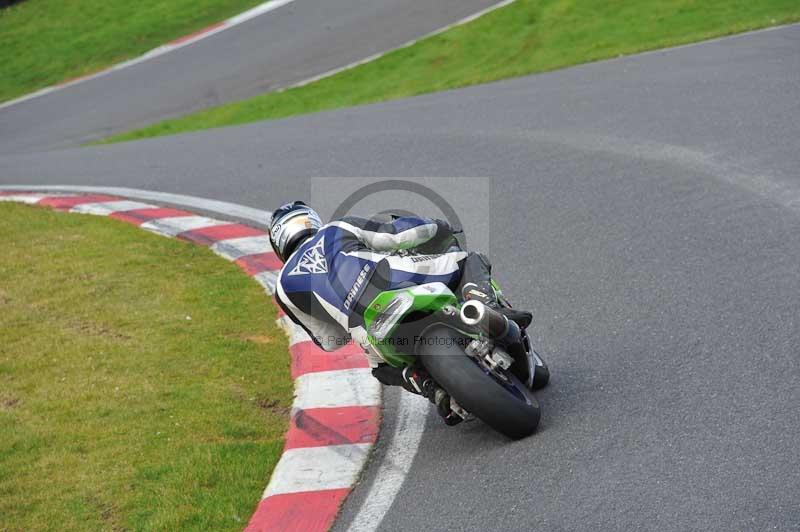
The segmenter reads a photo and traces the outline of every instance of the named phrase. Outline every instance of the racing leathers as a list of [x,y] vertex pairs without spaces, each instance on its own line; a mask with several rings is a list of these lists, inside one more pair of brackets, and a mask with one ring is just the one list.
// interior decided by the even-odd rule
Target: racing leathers
[[[327,351],[335,350],[352,340],[366,348],[368,343],[363,317],[362,295],[369,285],[379,284],[385,290],[432,282],[443,282],[455,292],[461,279],[461,272],[469,254],[459,247],[449,223],[439,220],[408,216],[396,218],[390,222],[382,222],[356,217],[346,217],[323,226],[316,234],[298,247],[280,271],[277,282],[276,297],[280,306],[290,318],[304,329],[318,346]],[[415,255],[398,255],[397,251],[414,249]],[[370,363],[373,367],[381,361],[371,357]]]

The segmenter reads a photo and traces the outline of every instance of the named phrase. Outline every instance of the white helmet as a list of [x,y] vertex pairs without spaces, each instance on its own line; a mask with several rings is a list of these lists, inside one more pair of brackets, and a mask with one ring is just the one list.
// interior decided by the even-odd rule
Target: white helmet
[[301,243],[315,234],[323,225],[319,216],[316,212],[301,201],[297,201],[283,205],[275,210],[270,221],[270,239],[273,250],[282,261],[286,262],[293,252]]

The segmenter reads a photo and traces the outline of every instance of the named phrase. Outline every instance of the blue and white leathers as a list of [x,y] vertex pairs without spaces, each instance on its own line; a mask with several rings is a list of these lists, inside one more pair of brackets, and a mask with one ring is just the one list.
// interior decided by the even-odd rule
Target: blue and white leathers
[[[341,347],[351,340],[366,346],[367,340],[360,312],[355,311],[356,304],[380,263],[381,273],[386,290],[414,284],[441,282],[454,288],[460,280],[462,263],[468,254],[461,250],[437,252],[452,243],[452,228],[444,221],[415,217],[401,217],[386,223],[354,217],[347,217],[323,226],[318,233],[298,247],[279,272],[275,294],[279,304],[290,318],[305,329],[317,345],[328,351]],[[402,250],[424,246],[429,255],[400,256],[392,253]]]

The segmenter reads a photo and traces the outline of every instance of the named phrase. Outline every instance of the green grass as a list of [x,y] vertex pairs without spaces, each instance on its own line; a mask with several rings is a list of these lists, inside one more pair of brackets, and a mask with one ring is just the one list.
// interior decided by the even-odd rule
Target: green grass
[[240,530],[247,523],[281,451],[292,394],[286,339],[274,324],[275,310],[261,288],[232,264],[213,255],[208,249],[154,235],[115,220],[61,213],[17,205],[0,204],[0,433],[0,530]]
[[40,88],[68,79],[95,72],[114,63],[139,55],[164,43],[221,20],[259,4],[264,0],[27,0],[0,11],[0,101],[8,100]]
[[473,22],[389,54],[378,60],[306,86],[277,93],[268,93],[249,99],[212,108],[113,137],[107,141],[115,142],[276,118],[409,96],[560,68],[581,63],[719,36],[767,26],[800,20],[800,3],[796,0],[560,0],[518,0],[511,5],[493,12]]

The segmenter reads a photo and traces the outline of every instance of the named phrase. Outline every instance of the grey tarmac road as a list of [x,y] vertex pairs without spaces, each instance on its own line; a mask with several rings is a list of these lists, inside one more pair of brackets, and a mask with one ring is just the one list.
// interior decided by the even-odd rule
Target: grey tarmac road
[[[544,415],[537,435],[511,443],[477,422],[447,429],[431,412],[412,470],[380,526],[380,530],[797,530],[800,526],[800,362],[800,26],[791,26],[702,44],[586,65],[566,70],[394,102],[213,131],[96,148],[0,157],[0,184],[118,185],[186,193],[266,208],[310,193],[309,176],[487,176],[493,178],[492,197],[475,196],[473,209],[491,209],[491,246],[497,277],[518,304],[534,311],[533,339],[552,367],[551,387],[538,394]],[[346,530],[374,480],[373,466],[344,508],[336,529]],[[388,393],[385,427],[392,428],[395,393]],[[373,463],[383,461],[387,442],[381,442]]]
[[428,2],[405,0],[296,0],[287,5],[183,48],[119,71],[0,110],[0,153],[7,154],[70,147],[207,107],[287,86],[398,46],[495,4],[498,0],[439,0]]

